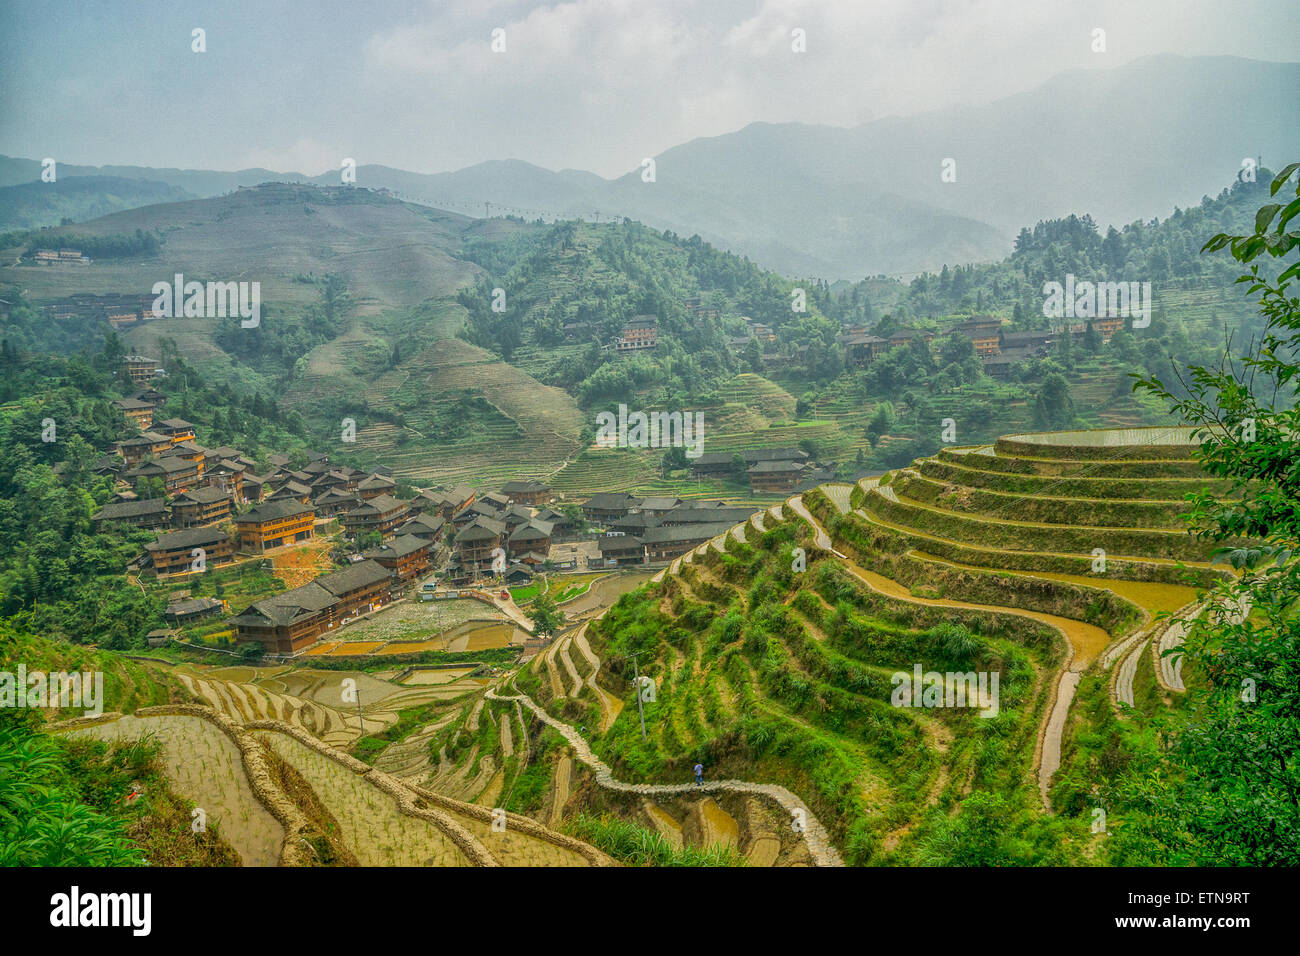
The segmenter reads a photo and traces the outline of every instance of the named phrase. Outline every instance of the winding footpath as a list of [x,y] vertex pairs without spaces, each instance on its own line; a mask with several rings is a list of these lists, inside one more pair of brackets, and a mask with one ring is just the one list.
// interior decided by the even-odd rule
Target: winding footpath
[[712,781],[699,786],[692,784],[633,784],[617,780],[608,766],[596,756],[585,739],[572,726],[553,717],[525,694],[510,696],[498,694],[495,687],[485,692],[488,699],[516,702],[531,710],[535,716],[564,736],[572,748],[578,760],[593,771],[598,784],[607,789],[646,796],[697,793],[735,792],[765,796],[775,801],[790,814],[792,821],[802,820],[803,836],[815,865],[836,867],[844,865],[828,834],[811,810],[794,794],[782,786],[734,780]]

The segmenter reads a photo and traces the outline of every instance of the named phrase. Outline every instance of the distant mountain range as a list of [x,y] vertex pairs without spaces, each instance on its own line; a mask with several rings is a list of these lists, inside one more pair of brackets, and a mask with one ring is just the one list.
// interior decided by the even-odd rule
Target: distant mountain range
[[127,177],[92,175],[65,175],[52,183],[38,181],[0,187],[0,232],[31,229],[61,224],[65,221],[82,222],[115,212],[153,204],[201,198],[198,194],[162,181]]
[[[725,135],[693,140],[657,155],[655,182],[643,182],[640,168],[612,180],[578,170],[549,171],[519,160],[492,161],[448,173],[420,174],[372,164],[357,167],[357,185],[389,189],[403,198],[473,215],[512,213],[530,218],[626,216],[685,236],[694,235],[788,275],[856,279],[880,273],[904,273],[1002,257],[1019,228],[1045,218],[1086,212],[1102,223],[1122,223],[1163,214],[1171,207],[1192,205],[1227,184],[1246,158],[1258,156],[1276,169],[1300,156],[1300,125],[1283,121],[1300,99],[1300,63],[1268,63],[1235,57],[1147,57],[1118,68],[1068,71],[1029,91],[980,107],[957,107],[910,117],[888,117],[850,128],[792,123],[757,123]],[[203,197],[270,180],[339,184],[337,172],[316,176],[257,169],[228,172],[123,166],[91,167],[59,164],[59,183],[86,176],[155,181]],[[54,224],[68,214],[62,205],[39,221],[29,190],[21,194],[27,212],[14,214],[16,194],[0,190],[0,223]],[[38,161],[0,157],[0,186],[30,183],[41,175]],[[955,160],[956,181],[941,181],[943,160]],[[158,201],[145,194],[119,197],[123,203]]]

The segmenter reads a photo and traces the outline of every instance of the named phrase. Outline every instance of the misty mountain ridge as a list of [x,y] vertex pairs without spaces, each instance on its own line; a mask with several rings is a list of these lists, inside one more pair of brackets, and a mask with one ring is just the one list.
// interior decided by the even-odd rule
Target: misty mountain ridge
[[[513,214],[526,218],[633,218],[659,229],[700,238],[785,274],[836,279],[936,269],[944,264],[994,260],[1005,255],[1017,230],[1028,223],[1085,211],[1103,226],[1161,215],[1218,190],[1249,156],[1276,164],[1300,151],[1300,128],[1279,126],[1261,137],[1251,127],[1251,116],[1279,114],[1300,97],[1300,63],[1266,63],[1237,57],[1144,57],[1117,68],[1064,71],[1036,88],[979,107],[961,106],[905,117],[886,117],[848,128],[801,123],[754,123],[734,132],[691,140],[656,155],[655,182],[644,182],[639,167],[611,181],[582,170],[551,171],[517,159],[487,161],[452,172],[422,174],[374,164],[357,167],[357,184],[473,216]],[[120,166],[99,168],[60,164],[59,177],[107,175],[155,180],[208,196],[270,180],[338,185],[337,171],[314,176],[257,169],[226,172]],[[40,165],[34,160],[0,158],[0,185],[39,179]],[[955,161],[955,181],[941,181],[943,160]],[[1175,168],[1160,157],[1182,156]]]

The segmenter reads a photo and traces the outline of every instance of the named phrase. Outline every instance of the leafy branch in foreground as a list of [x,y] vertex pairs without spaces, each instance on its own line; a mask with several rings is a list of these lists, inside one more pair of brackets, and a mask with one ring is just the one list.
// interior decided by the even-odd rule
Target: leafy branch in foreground
[[[1120,862],[1159,859],[1174,865],[1289,864],[1300,862],[1300,612],[1300,372],[1300,300],[1287,291],[1300,274],[1300,261],[1285,261],[1300,245],[1300,232],[1288,228],[1300,213],[1300,174],[1293,201],[1262,206],[1252,234],[1213,236],[1202,251],[1228,250],[1248,271],[1237,281],[1248,284],[1266,321],[1264,332],[1240,357],[1226,357],[1216,368],[1192,367],[1183,381],[1187,396],[1179,399],[1155,377],[1138,380],[1133,387],[1161,397],[1185,421],[1199,427],[1201,464],[1210,475],[1230,483],[1229,494],[1194,496],[1188,520],[1198,535],[1223,544],[1219,551],[1240,573],[1208,594],[1206,611],[1191,624],[1182,651],[1201,679],[1189,688],[1188,722],[1172,734],[1169,750],[1126,786],[1123,798],[1137,813],[1115,841]],[[1297,163],[1286,166],[1271,184],[1275,196],[1300,169]],[[1282,260],[1275,278],[1269,278],[1268,259]]]

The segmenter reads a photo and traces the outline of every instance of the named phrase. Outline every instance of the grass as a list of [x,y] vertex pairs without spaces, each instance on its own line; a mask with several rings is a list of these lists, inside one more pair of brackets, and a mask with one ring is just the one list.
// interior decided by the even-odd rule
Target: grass
[[634,866],[687,867],[738,867],[748,865],[745,857],[736,848],[717,844],[704,848],[685,846],[678,848],[657,832],[611,815],[593,816],[580,813],[568,827],[573,836],[588,842],[620,862]]

